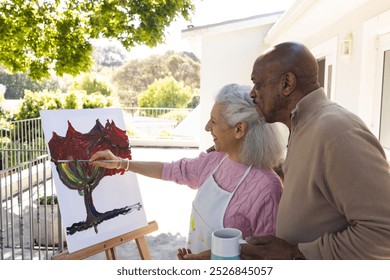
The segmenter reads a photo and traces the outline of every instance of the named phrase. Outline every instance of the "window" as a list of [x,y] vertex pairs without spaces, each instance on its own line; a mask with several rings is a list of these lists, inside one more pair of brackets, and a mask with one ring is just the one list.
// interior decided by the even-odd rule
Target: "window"
[[[326,60],[326,58],[322,58],[317,60],[318,68],[318,80],[320,84],[321,88],[322,86],[326,92],[327,98],[329,99],[331,98],[332,78],[332,64],[327,65]],[[326,68],[327,66],[327,70],[326,72]]]
[[379,139],[381,143],[386,149],[390,149],[390,50],[386,50],[384,53],[383,67],[382,86],[381,110],[380,121],[380,128]]

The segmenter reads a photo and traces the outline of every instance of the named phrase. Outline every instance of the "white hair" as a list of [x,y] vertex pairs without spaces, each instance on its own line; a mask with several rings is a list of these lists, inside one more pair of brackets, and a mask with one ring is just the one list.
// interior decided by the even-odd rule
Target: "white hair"
[[256,110],[256,106],[249,94],[252,88],[250,85],[227,84],[221,89],[216,97],[215,101],[224,108],[221,111],[229,127],[234,127],[240,122],[244,122],[248,124],[248,129],[244,137],[244,140],[241,146],[240,157],[241,162],[245,164],[261,168],[273,168],[279,164],[283,153],[282,143],[280,133],[277,128],[265,122],[264,117]]

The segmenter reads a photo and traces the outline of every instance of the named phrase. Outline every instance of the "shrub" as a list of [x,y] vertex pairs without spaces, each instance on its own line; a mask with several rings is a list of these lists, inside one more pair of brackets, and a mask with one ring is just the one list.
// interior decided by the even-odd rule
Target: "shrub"
[[105,96],[110,96],[112,92],[112,90],[108,84],[95,78],[90,75],[85,75],[82,79],[82,80],[78,82],[78,81],[75,82],[72,89],[81,90],[85,91],[87,93],[85,94],[90,94],[99,93]]
[[88,95],[83,91],[72,91],[65,93],[45,91],[41,92],[36,92],[26,91],[25,97],[19,111],[15,116],[15,120],[20,120],[34,118],[38,118],[41,110],[71,109],[94,108],[100,108],[109,107],[114,103],[110,97],[106,97],[98,93]]
[[107,97],[104,96],[98,93],[92,93],[94,94],[84,95],[83,98],[83,103],[82,107],[86,109],[87,108],[91,109],[92,108],[99,108],[110,107],[112,104],[112,102],[111,98]]
[[64,103],[64,108],[67,109],[77,109],[82,108],[83,104],[83,94],[85,93],[78,91],[71,91],[67,94],[65,95],[63,103]]
[[165,108],[186,108],[192,97],[191,87],[184,86],[182,82],[178,82],[172,77],[168,76],[164,78],[156,80],[155,82],[148,87],[148,89],[143,92],[139,95],[138,102],[139,107]]
[[45,205],[58,204],[58,199],[56,195],[51,195],[49,196],[44,197],[46,196],[44,196],[39,198],[39,204],[41,205]]
[[189,112],[186,110],[173,110],[169,112],[159,116],[159,118],[174,120],[175,120],[179,123],[185,118],[188,116]]
[[21,120],[25,119],[36,118],[40,116],[40,110],[50,110],[62,108],[63,103],[62,100],[62,94],[58,92],[50,92],[46,90],[41,92],[33,92],[26,90],[24,99],[18,113],[14,116],[16,120]]

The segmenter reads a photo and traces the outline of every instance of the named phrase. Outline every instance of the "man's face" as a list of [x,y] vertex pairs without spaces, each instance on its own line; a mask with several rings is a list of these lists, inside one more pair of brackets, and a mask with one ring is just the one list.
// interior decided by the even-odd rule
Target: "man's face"
[[283,110],[283,95],[281,92],[281,81],[282,73],[278,73],[270,64],[262,63],[261,58],[258,58],[254,64],[252,73],[251,78],[254,84],[254,86],[250,94],[258,108],[265,117],[266,122],[270,123],[277,122],[281,121],[281,114]]

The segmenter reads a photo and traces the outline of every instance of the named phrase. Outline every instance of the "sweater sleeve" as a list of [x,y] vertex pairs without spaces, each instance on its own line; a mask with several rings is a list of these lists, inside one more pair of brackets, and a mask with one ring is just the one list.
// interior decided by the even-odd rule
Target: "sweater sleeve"
[[300,243],[299,248],[308,259],[388,259],[390,255],[390,248],[389,244],[390,236],[390,178],[389,167],[382,149],[373,135],[355,127],[336,136],[327,148],[324,163],[324,188],[322,192],[332,206],[346,218],[348,226],[338,232],[328,233],[309,243]]
[[200,187],[209,175],[216,164],[219,158],[221,158],[221,153],[217,152],[207,153],[201,152],[199,156],[191,159],[185,158],[169,163],[164,163],[162,174],[162,180],[173,181],[176,183],[186,185],[193,189],[196,189]]

